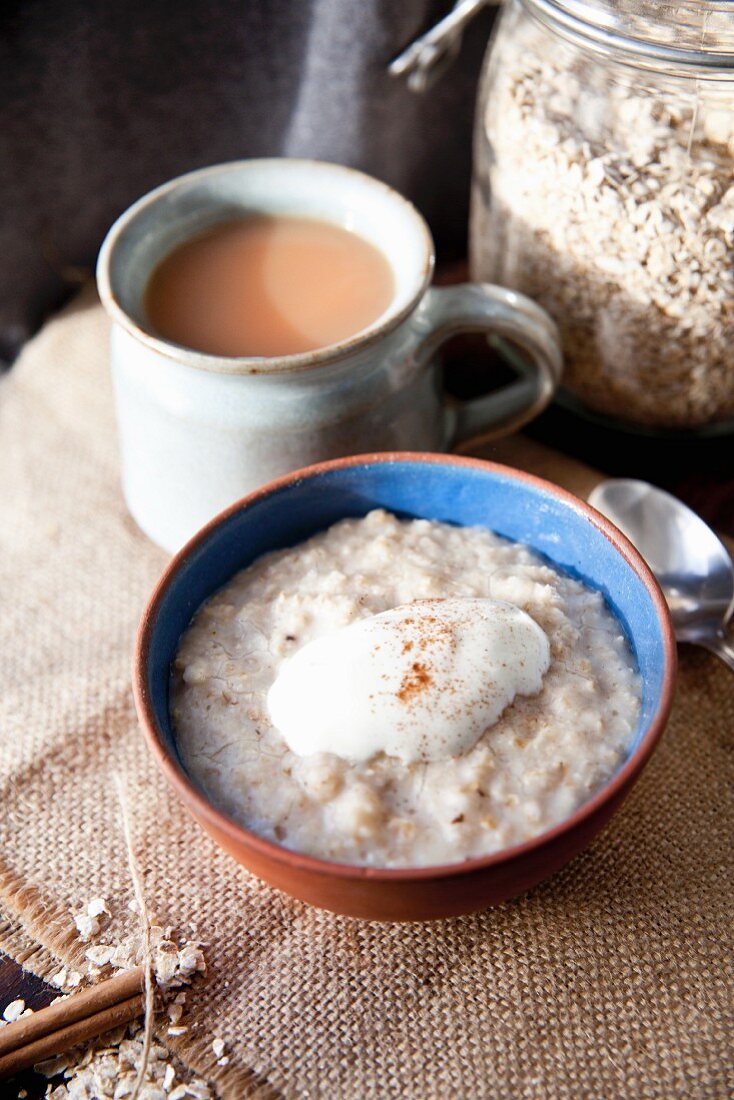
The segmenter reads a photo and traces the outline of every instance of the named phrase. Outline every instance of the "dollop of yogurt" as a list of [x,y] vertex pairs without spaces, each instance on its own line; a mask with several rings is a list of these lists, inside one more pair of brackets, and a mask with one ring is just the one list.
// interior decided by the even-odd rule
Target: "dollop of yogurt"
[[266,698],[272,722],[295,754],[333,753],[350,762],[362,762],[381,752],[409,763],[447,759],[467,752],[519,694],[528,696],[539,692],[550,662],[550,646],[545,632],[528,614],[513,604],[485,598],[421,599],[356,622],[308,643],[283,664]]

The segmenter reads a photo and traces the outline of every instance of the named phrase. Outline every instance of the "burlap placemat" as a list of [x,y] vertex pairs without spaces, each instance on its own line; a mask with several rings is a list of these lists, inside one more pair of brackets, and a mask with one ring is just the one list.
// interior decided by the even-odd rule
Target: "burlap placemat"
[[[471,1097],[575,1098],[726,1097],[732,1091],[732,875],[734,678],[716,659],[692,650],[682,653],[680,689],[673,720],[644,776],[607,831],[563,872],[527,896],[476,916],[428,925],[392,926],[363,923],[321,913],[269,890],[236,866],[190,820],[152,766],[136,725],[130,690],[131,643],[141,607],[166,558],[134,527],[121,499],[106,352],[106,321],[90,298],[45,328],[0,387],[0,550],[1,800],[0,899],[5,915],[0,942],[44,972],[52,953],[71,965],[81,957],[68,911],[96,894],[107,897],[121,925],[136,919],[125,910],[131,889],[111,773],[121,774],[132,805],[135,846],[151,905],[161,921],[187,933],[191,924],[208,946],[209,972],[197,991],[197,1027],[175,1044],[187,1063],[216,1081],[223,1096],[423,1100]],[[584,493],[594,480],[590,472],[519,440],[494,450]],[[216,1068],[209,1043],[215,1034],[227,1041],[232,1063]]]

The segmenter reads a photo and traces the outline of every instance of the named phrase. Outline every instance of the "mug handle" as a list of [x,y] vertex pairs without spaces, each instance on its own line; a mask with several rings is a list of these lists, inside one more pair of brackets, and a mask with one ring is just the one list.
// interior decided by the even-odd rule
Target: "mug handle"
[[551,400],[559,383],[563,362],[558,330],[551,318],[541,307],[522,294],[490,284],[468,283],[455,286],[429,288],[416,317],[419,339],[416,354],[420,357],[433,355],[442,343],[456,333],[471,331],[487,332],[491,343],[496,346],[507,339],[525,351],[529,360],[516,356],[511,360],[522,377],[494,393],[459,403],[445,401],[447,446],[455,446],[469,441],[488,441],[513,432],[539,414]]

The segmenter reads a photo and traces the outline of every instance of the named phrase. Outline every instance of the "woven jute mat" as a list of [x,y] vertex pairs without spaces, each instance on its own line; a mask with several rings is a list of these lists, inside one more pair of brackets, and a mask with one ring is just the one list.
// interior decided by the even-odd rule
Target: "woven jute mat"
[[[305,906],[267,888],[223,855],[190,819],[154,769],[137,728],[130,687],[131,646],[140,610],[166,559],[134,526],[121,497],[107,356],[107,324],[98,305],[89,297],[46,327],[0,385],[0,678],[0,944],[43,974],[58,960],[82,967],[84,947],[76,937],[69,911],[95,895],[105,896],[117,917],[111,935],[136,926],[126,906],[132,892],[112,774],[119,773],[131,805],[135,849],[150,905],[162,923],[207,942],[208,973],[191,996],[197,1026],[174,1044],[186,1063],[214,1081],[223,1096],[425,1100],[455,1098],[725,1098],[734,1090],[732,952],[734,678],[703,651],[683,651],[675,714],[650,765],[625,805],[602,836],[560,874],[522,898],[476,916],[425,925],[380,925],[339,918]],[[523,465],[584,494],[593,485],[594,473],[518,439],[494,448],[489,456]],[[232,1062],[217,1068],[210,1049],[213,1035],[225,1039]]]

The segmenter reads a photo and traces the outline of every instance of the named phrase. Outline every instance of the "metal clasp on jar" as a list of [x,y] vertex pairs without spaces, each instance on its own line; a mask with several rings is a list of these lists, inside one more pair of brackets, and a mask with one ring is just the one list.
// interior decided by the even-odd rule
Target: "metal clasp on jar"
[[502,0],[456,0],[454,8],[428,31],[416,39],[389,64],[388,71],[394,77],[405,76],[411,92],[422,93],[429,89],[452,64],[460,49],[463,31],[479,11],[486,6],[501,4]]

